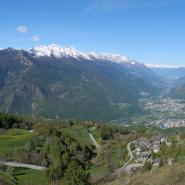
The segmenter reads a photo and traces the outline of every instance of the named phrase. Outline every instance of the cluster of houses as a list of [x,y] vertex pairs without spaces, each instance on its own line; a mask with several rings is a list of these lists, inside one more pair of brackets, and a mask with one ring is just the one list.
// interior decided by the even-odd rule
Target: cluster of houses
[[145,110],[156,110],[162,112],[171,112],[184,113],[185,105],[184,101],[180,100],[173,99],[168,97],[169,98],[163,98],[156,100],[151,99],[153,98],[149,99],[141,100],[139,101],[143,101],[145,102],[144,109]]
[[168,139],[160,135],[158,135],[151,138],[152,139],[144,138],[140,138],[134,141],[133,142],[133,143],[135,147],[135,152],[134,150],[135,158],[136,158],[135,162],[140,162],[144,163],[146,160],[150,161],[153,165],[153,167],[158,167],[160,164],[161,159],[160,158],[156,158],[152,157],[155,156],[152,154],[155,154],[159,152],[161,148],[161,144],[165,142],[167,146],[171,146],[172,144],[172,143],[171,139]]
[[154,125],[158,127],[163,129],[168,128],[173,128],[184,127],[185,125],[185,119],[162,119],[158,120],[155,120],[150,123],[152,125]]

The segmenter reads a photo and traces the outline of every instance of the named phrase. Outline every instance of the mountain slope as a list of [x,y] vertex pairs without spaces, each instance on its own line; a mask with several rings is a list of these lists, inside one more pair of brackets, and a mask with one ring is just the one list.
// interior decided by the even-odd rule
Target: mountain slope
[[181,78],[179,78],[177,79],[174,84],[175,84],[175,86],[171,91],[171,96],[175,98],[181,99],[185,99],[185,76]]
[[17,50],[10,48],[0,51],[0,110],[7,112],[29,114],[43,116],[51,118],[59,117],[64,118],[103,120],[110,120],[131,114],[138,110],[136,104],[138,99],[143,95],[151,95],[156,93],[157,89],[153,84],[160,79],[149,69],[142,64],[119,55],[101,54],[85,54],[73,48],[64,48],[54,45],[44,46],[34,48],[28,51],[21,50]]
[[176,87],[171,90],[171,96],[178,99],[185,99],[185,80],[184,78],[184,82],[183,84],[182,80],[180,84],[177,83]]

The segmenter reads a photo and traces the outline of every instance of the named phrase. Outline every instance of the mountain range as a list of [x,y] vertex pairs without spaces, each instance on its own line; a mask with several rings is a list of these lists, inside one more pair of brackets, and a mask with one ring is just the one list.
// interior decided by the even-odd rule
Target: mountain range
[[9,112],[19,114],[31,114],[34,116],[42,116],[50,118],[77,119],[87,119],[103,121],[111,120],[130,115],[139,111],[137,104],[138,99],[142,97],[151,96],[157,93],[159,89],[158,84],[161,84],[161,78],[152,70],[136,60],[132,60],[125,56],[115,54],[103,53],[84,53],[72,47],[64,47],[54,44],[47,46],[40,46],[27,50],[9,48],[0,50],[0,111]]

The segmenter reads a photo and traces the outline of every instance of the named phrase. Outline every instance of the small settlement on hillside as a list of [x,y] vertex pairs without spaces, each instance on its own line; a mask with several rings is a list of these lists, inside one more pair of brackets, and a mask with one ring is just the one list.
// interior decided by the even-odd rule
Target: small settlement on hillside
[[143,163],[148,160],[153,166],[154,167],[158,167],[160,164],[161,159],[156,157],[158,156],[154,154],[157,154],[161,149],[161,144],[164,143],[168,146],[172,146],[172,140],[168,138],[166,138],[160,135],[158,135],[151,138],[152,139],[144,138],[140,138],[132,142],[134,145],[135,151],[134,149],[133,153],[135,157],[135,162],[139,163]]

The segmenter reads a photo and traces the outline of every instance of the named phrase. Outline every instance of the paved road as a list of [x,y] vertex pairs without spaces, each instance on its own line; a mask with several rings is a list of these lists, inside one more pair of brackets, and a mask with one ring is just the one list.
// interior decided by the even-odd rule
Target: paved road
[[93,143],[96,147],[98,150],[100,147],[100,146],[96,141],[94,137],[90,132],[89,135],[89,136]]
[[123,172],[124,174],[125,169],[133,159],[134,157],[130,147],[132,142],[129,142],[127,146],[127,148],[128,154],[130,158],[129,159],[122,167],[117,170],[116,171],[114,174],[114,176],[120,176]]
[[[138,168],[143,166],[143,164],[141,163],[131,163],[131,162],[134,158],[134,156],[132,152],[130,147],[132,143],[133,142],[129,142],[127,146],[127,148],[128,154],[130,158],[129,159],[122,167],[117,170],[116,171],[113,176],[115,177],[120,176],[124,173],[130,173],[133,168]],[[132,164],[129,164],[130,163]]]
[[129,163],[133,160],[134,156],[131,150],[131,146],[132,142],[129,142],[127,146],[128,156],[129,154],[130,158],[128,162],[126,163]]
[[132,169],[136,168],[140,168],[144,166],[144,164],[140,163],[132,163],[128,165],[127,165],[124,170],[125,173],[131,173],[132,171]]
[[45,170],[48,168],[41,166],[33,165],[21,163],[13,162],[8,162],[0,161],[0,165],[10,166],[15,167],[21,168],[25,168],[41,171]]

